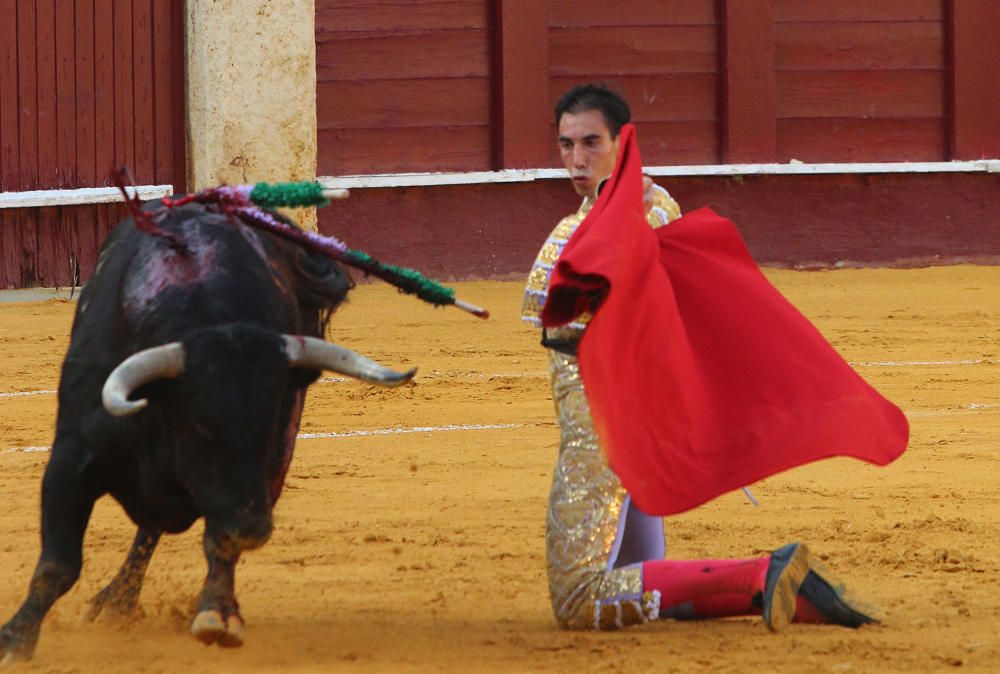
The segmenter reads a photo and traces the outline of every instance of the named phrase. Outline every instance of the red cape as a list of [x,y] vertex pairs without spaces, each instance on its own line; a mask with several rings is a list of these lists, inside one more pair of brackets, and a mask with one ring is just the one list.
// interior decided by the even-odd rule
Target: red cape
[[580,368],[595,426],[610,465],[644,513],[663,515],[685,511],[721,494],[785,470],[826,457],[846,455],[884,466],[902,454],[908,442],[908,424],[902,412],[859,377],[813,326],[765,278],[752,259],[733,223],[704,207],[654,231],[643,217],[641,163],[632,126],[623,127],[618,165],[593,208],[567,244],[552,274],[549,296],[540,318],[546,326],[564,325],[585,310],[595,312],[579,347]]

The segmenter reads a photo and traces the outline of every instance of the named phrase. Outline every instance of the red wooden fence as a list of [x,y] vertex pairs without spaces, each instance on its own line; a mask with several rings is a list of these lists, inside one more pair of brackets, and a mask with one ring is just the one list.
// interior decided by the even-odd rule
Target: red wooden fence
[[383,171],[448,170],[486,170],[493,165],[491,77],[491,48],[493,37],[489,0],[422,0],[418,2],[364,2],[356,0],[318,0],[317,4],[317,106],[320,173],[366,173],[374,166]]
[[[1000,155],[1000,3],[995,0],[447,0],[316,0],[321,175],[558,166],[552,111],[557,96],[573,83],[604,79],[624,90],[633,106],[647,165],[738,163],[979,159]],[[685,209],[707,204],[736,219],[755,257],[770,264],[916,264],[1000,257],[1000,229],[991,226],[1000,200],[997,174],[904,174],[892,175],[757,176],[663,179]],[[395,263],[415,266],[437,276],[480,277],[525,272],[551,225],[577,205],[571,187],[556,180],[527,183],[356,190],[349,200],[319,212],[320,227]],[[368,123],[349,109],[362,100],[367,114],[396,114]],[[432,131],[438,114],[448,130]]]
[[576,83],[605,80],[626,94],[640,127],[644,158],[649,165],[773,162],[862,162],[965,159],[1000,155],[1000,16],[1000,4],[992,0],[706,0],[380,0],[317,0],[319,174],[489,170],[559,165],[550,111],[561,93]]
[[[549,5],[549,87],[546,111],[551,111],[562,94],[573,85],[593,80],[606,81],[624,94],[632,109],[632,117],[641,130],[643,157],[648,164],[711,164],[720,162],[719,121],[719,10],[716,0],[679,0],[667,3],[650,0],[632,0],[625,2],[579,2],[575,0],[550,0]],[[550,116],[549,165],[559,166],[554,119]]]
[[884,0],[877,2],[802,3],[795,0],[774,0],[774,29],[776,82],[777,160],[796,158],[806,162],[941,160],[950,158],[947,141],[946,94],[947,75],[945,3],[940,0]]
[[[181,191],[184,187],[183,3],[179,0],[76,0],[72,2],[49,0],[0,0],[0,191],[13,191],[104,186],[111,168],[127,164],[139,184],[171,184]],[[85,206],[0,210],[0,288],[39,285],[63,285],[87,278],[104,235],[122,215],[122,206]]]

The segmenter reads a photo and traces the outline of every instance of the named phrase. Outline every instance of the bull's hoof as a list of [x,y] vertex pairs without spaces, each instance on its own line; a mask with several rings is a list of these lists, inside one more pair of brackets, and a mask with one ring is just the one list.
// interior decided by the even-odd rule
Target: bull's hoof
[[20,662],[29,660],[31,658],[19,656],[16,651],[8,651],[0,661],[0,667],[5,667]]
[[207,645],[216,644],[222,647],[233,648],[242,646],[244,641],[244,626],[242,618],[234,613],[225,618],[219,610],[205,610],[198,613],[192,623],[191,630],[193,636]]
[[37,635],[33,638],[23,636],[19,637],[15,631],[6,627],[0,631],[0,667],[5,667],[20,662],[24,662],[31,659],[37,639]]
[[91,599],[85,618],[86,622],[94,622],[102,615],[113,622],[129,622],[144,617],[144,613],[139,605],[137,592],[123,591],[113,583],[103,589]]

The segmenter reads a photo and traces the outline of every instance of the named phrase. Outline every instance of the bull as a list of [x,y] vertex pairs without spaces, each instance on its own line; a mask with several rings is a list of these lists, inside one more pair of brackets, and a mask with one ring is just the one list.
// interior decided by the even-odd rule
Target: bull
[[[116,227],[103,245],[95,271],[80,296],[60,380],[55,438],[42,483],[41,553],[21,609],[0,629],[0,660],[3,664],[32,657],[44,616],[56,600],[73,586],[81,572],[83,537],[96,499],[111,493],[139,529],[117,576],[90,601],[89,619],[106,610],[128,615],[136,611],[146,569],[161,534],[182,532],[204,517],[203,547],[208,569],[190,631],[204,643],[232,647],[243,645],[244,625],[234,590],[234,568],[242,552],[262,546],[272,532],[272,512],[289,467],[307,389],[324,368],[380,385],[397,385],[411,379],[415,370],[399,373],[322,339],[332,312],[345,298],[352,283],[337,263],[245,223],[219,209],[195,202],[169,207],[154,201]],[[156,213],[155,237],[141,224],[153,222],[149,213]]]

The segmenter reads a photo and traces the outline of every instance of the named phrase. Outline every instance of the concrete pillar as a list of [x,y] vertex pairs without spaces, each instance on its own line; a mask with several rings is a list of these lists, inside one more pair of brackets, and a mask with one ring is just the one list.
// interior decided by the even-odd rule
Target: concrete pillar
[[[188,156],[189,189],[195,190],[223,183],[232,184],[315,179],[317,150],[315,29],[315,0],[187,0],[185,4],[187,72]],[[307,228],[316,229],[315,209],[299,209],[289,214]]]

